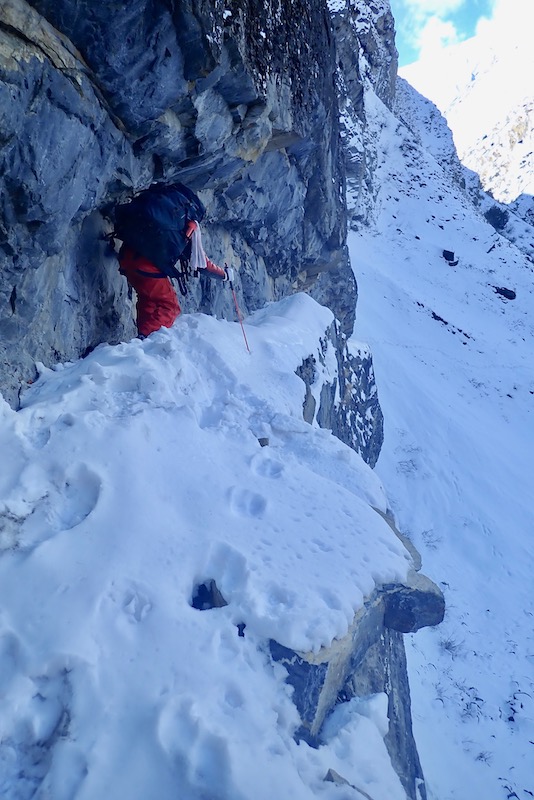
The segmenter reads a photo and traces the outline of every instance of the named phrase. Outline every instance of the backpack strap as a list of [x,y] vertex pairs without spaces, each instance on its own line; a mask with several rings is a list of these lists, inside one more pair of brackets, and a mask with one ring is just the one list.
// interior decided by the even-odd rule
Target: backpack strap
[[180,292],[183,297],[187,296],[188,292],[187,286],[186,284],[186,280],[183,274],[182,273],[178,273],[177,278],[176,278]]
[[134,271],[140,275],[146,277],[157,279],[165,278],[169,277],[167,275],[161,272],[157,273],[145,271],[143,270],[138,269]]

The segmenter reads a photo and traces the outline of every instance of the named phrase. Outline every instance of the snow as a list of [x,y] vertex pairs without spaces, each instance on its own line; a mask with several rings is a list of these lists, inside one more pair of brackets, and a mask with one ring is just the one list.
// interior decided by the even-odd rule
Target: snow
[[[460,800],[483,797],[528,799],[534,791],[534,594],[531,587],[534,568],[532,491],[534,468],[534,367],[532,358],[534,334],[534,282],[531,262],[512,244],[495,233],[433,156],[442,152],[443,142],[430,143],[428,131],[421,131],[422,145],[371,95],[365,100],[378,142],[379,168],[373,179],[379,188],[376,220],[370,228],[349,234],[349,248],[360,291],[355,335],[370,343],[384,421],[385,442],[375,470],[385,486],[399,529],[410,536],[423,556],[423,571],[442,587],[448,607],[443,625],[407,637],[414,731],[431,800]],[[403,106],[411,127],[429,116],[426,108],[413,109]],[[458,254],[459,264],[452,269],[441,255],[444,247]],[[512,302],[496,294],[494,286],[512,288],[518,295]]]
[[[347,790],[323,780],[331,767],[374,797],[403,798],[400,782],[392,770],[384,743],[383,700],[351,708],[319,750],[293,740],[300,723],[282,667],[269,658],[268,641],[271,637],[287,647],[314,652],[346,633],[356,611],[378,583],[404,580],[412,560],[373,506],[384,511],[387,504],[382,484],[359,456],[327,432],[302,422],[303,383],[293,372],[303,359],[316,351],[333,315],[305,295],[297,295],[259,311],[245,322],[252,355],[246,351],[239,325],[198,314],[182,316],[171,330],[113,347],[102,345],[81,361],[41,370],[39,380],[25,392],[19,412],[0,404],[0,440],[5,454],[0,475],[0,795],[11,800],[34,797],[85,800],[196,798],[348,797]],[[228,606],[201,612],[190,605],[197,584],[214,579]],[[354,757],[363,736],[374,763]]]
[[339,773],[353,786],[360,783],[362,774],[372,784],[379,786],[383,797],[389,800],[404,800],[405,796],[403,791],[399,792],[398,778],[390,764],[381,764],[376,758],[376,753],[380,746],[382,738],[387,734],[388,728],[387,706],[388,699],[386,694],[382,693],[368,698],[355,698],[338,706],[325,724],[324,737],[332,745],[332,769]]

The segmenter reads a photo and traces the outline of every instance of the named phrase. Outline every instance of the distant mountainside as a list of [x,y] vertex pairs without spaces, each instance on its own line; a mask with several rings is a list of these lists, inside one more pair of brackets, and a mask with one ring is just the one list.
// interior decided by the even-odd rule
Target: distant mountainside
[[400,74],[422,94],[434,102],[443,113],[452,130],[459,156],[465,165],[479,174],[484,188],[500,202],[511,203],[522,195],[534,195],[534,130],[532,119],[534,104],[534,54],[527,30],[505,30],[495,39],[494,28],[488,26],[477,36],[443,51],[442,55],[436,54],[432,70],[425,59],[401,69]]

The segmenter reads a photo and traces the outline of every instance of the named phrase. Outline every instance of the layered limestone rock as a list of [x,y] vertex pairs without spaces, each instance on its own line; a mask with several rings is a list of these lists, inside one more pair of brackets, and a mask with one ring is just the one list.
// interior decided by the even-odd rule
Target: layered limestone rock
[[122,289],[115,270],[104,264],[102,243],[98,241],[98,232],[90,223],[82,224],[94,208],[106,198],[111,176],[132,158],[130,143],[115,126],[77,51],[29,6],[7,0],[0,9],[0,187],[0,364],[0,388],[13,403],[22,381],[33,379],[35,360],[49,363],[62,358],[78,357],[89,344],[124,335],[127,317],[121,310]]
[[[223,3],[134,0],[127,4],[98,4],[68,0],[5,0],[0,11],[0,157],[2,162],[0,226],[1,390],[13,404],[21,383],[33,378],[35,361],[49,363],[76,358],[102,340],[112,342],[133,335],[131,308],[115,259],[101,237],[110,227],[104,216],[113,203],[154,182],[181,180],[199,192],[207,207],[206,245],[212,259],[237,266],[239,299],[245,312],[300,289],[312,292],[333,310],[346,334],[352,329],[357,291],[345,248],[344,173],[339,147],[338,105],[333,76],[335,55],[329,16],[323,0]],[[233,318],[232,300],[225,288],[197,280],[183,306]]]

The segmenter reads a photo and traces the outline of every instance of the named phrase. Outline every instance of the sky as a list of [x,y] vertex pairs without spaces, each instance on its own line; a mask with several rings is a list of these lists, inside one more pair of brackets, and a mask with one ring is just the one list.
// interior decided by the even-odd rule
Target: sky
[[499,8],[505,10],[505,1],[508,12],[512,7],[518,11],[522,8],[526,9],[531,0],[391,0],[391,8],[396,21],[397,45],[399,52],[399,67],[404,66],[418,60],[424,53],[430,53],[437,48],[460,42],[475,35],[478,27],[493,19]]

